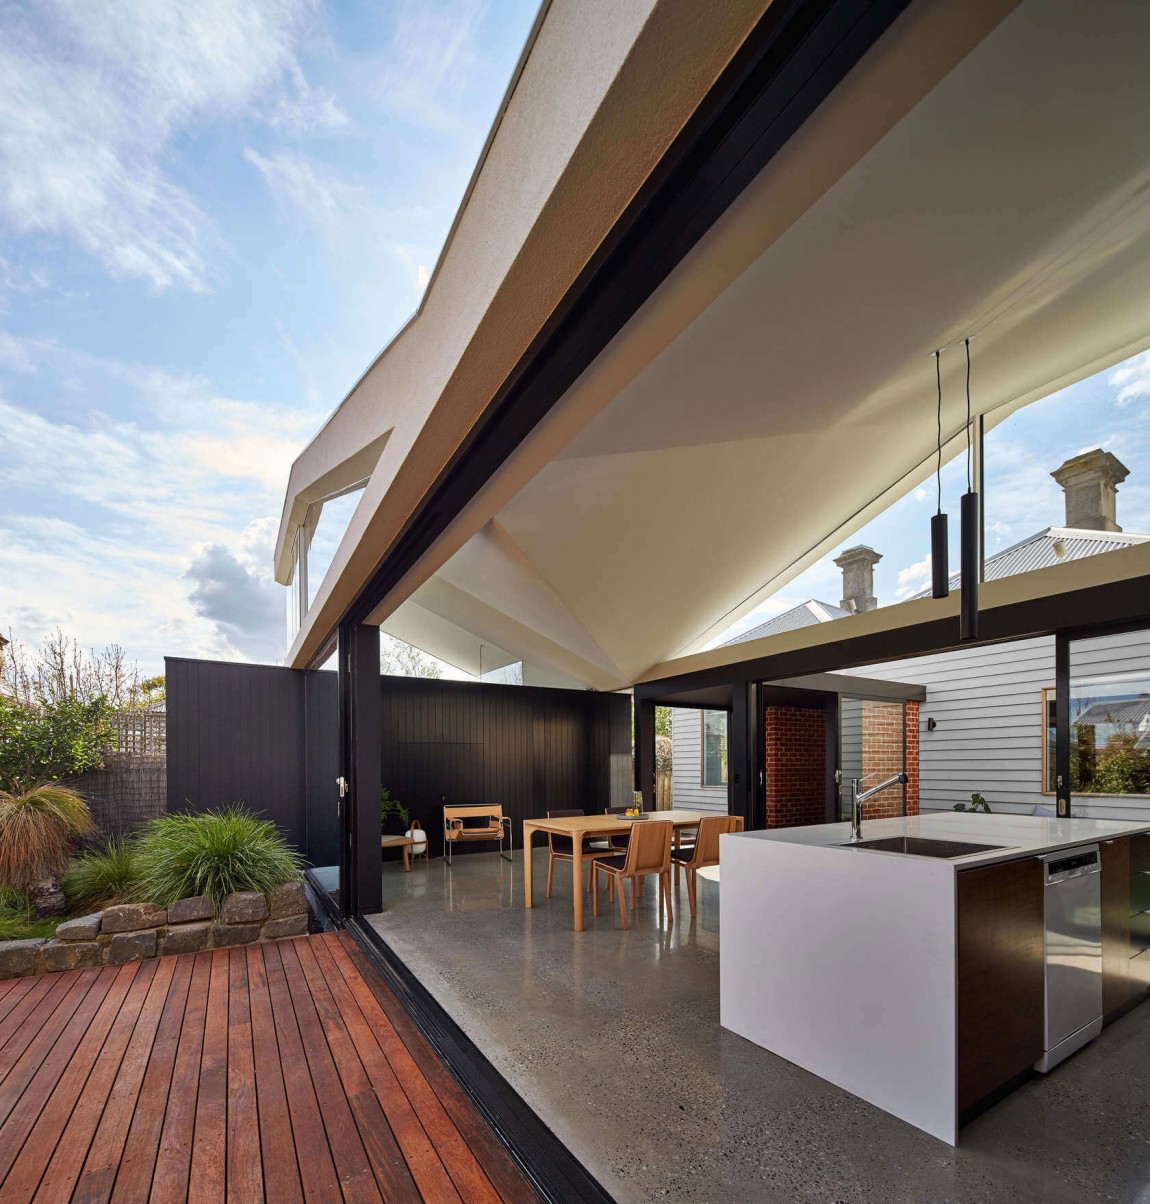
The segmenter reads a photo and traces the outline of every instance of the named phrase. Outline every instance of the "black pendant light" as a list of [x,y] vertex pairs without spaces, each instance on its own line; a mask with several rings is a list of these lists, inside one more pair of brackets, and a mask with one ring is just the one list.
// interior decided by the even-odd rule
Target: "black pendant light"
[[944,598],[949,595],[948,538],[948,516],[942,511],[941,497],[942,437],[941,414],[942,399],[940,359],[942,350],[936,350],[937,418],[937,465],[936,476],[938,501],[936,514],[931,519],[932,596],[937,599]]
[[966,353],[967,492],[960,499],[960,558],[961,580],[960,615],[960,639],[964,641],[976,640],[978,636],[979,618],[978,592],[979,580],[979,496],[973,487],[972,464],[972,429],[970,387],[971,367],[969,336],[964,340]]

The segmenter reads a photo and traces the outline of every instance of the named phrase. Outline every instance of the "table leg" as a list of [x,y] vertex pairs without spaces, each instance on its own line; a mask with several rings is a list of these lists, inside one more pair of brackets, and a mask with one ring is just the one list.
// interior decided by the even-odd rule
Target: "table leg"
[[523,829],[524,881],[525,907],[529,909],[533,907],[532,892],[532,844],[534,832],[534,828],[525,823]]
[[583,862],[583,838],[581,834],[576,834],[572,842],[573,848],[573,872],[574,918],[574,930],[578,932],[583,931],[583,916],[584,892],[582,884]]
[[403,853],[405,872],[410,873],[411,867],[411,863],[410,854],[411,846],[405,844],[403,848]]

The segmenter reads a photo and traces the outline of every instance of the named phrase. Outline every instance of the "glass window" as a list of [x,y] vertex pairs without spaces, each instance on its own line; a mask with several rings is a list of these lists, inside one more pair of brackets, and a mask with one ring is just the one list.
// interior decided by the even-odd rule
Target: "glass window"
[[727,713],[723,711],[704,711],[703,736],[703,746],[702,754],[703,776],[702,785],[707,786],[725,786],[728,781],[728,756]]
[[[1150,795],[1150,674],[1134,672],[1074,681],[1071,690],[1070,742],[1070,781],[1073,794],[1114,795]],[[1053,793],[1055,768],[1055,691],[1045,691],[1044,789]]]

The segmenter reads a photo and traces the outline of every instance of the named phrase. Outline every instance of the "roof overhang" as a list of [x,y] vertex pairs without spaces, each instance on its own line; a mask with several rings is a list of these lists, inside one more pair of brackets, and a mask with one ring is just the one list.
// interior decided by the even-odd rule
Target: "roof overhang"
[[[290,657],[311,664],[342,621],[400,625],[410,605],[466,630],[472,638],[605,690],[645,681],[698,648],[924,478],[933,466],[933,348],[976,334],[976,408],[992,426],[1015,409],[1150,345],[1150,152],[1141,115],[1150,107],[1150,79],[1139,58],[1150,33],[1150,9],[1134,5],[1083,6],[1068,0],[916,0],[895,20],[896,5],[787,3],[764,6],[699,6],[662,0],[621,31],[605,63],[565,24],[579,6],[555,3],[543,24],[425,308],[341,408],[341,422],[388,434],[366,491]],[[961,355],[947,362],[944,457],[962,448]],[[587,84],[548,76],[566,56],[595,58]],[[899,607],[820,626],[861,632]],[[563,127],[528,161],[544,113]],[[742,58],[766,24],[769,33],[752,65]],[[734,95],[745,103],[739,122],[722,125]],[[707,186],[723,195],[716,212],[699,200]],[[757,143],[747,132],[748,112],[761,118]],[[985,598],[1009,595],[1010,583],[994,583]],[[907,621],[939,623],[937,608]],[[741,92],[728,77],[745,68]],[[674,209],[688,195],[697,210]]]

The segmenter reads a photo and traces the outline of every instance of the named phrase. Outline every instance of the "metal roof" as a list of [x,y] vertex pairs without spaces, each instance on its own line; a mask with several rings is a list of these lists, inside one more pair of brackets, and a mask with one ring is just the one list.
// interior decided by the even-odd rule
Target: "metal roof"
[[793,608],[778,615],[730,640],[718,646],[727,646],[809,626],[849,616],[852,612],[840,607],[811,599]]
[[[1064,561],[1077,560],[1150,541],[1150,535],[1124,532],[1109,532],[1083,529],[1050,527],[989,557],[985,563],[984,578],[987,582],[1053,566]],[[953,573],[949,579],[949,589],[958,590],[961,585],[961,573]],[[916,599],[930,596],[932,590],[928,589],[912,596]]]
[[1091,725],[1113,725],[1130,724],[1140,727],[1146,724],[1150,717],[1150,698],[1144,695],[1138,698],[1095,702],[1072,721],[1076,724]]

